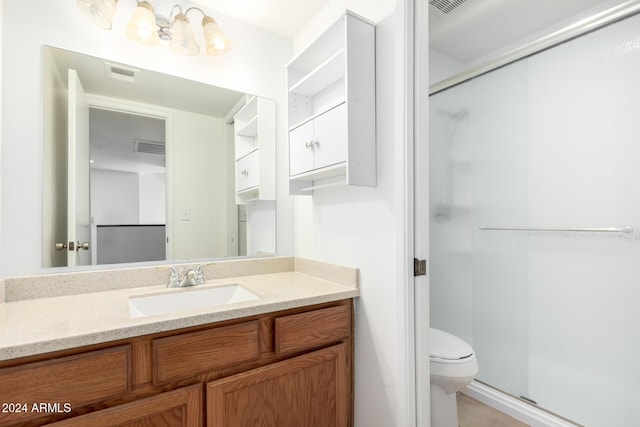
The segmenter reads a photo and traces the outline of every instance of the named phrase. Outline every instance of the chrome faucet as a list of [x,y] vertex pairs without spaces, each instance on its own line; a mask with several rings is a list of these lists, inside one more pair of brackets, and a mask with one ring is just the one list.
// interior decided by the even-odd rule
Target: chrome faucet
[[169,267],[169,279],[167,287],[186,287],[200,285],[206,283],[204,279],[204,265],[200,265],[194,270],[193,268],[189,268],[186,272],[182,278],[180,278],[180,275],[174,267]]

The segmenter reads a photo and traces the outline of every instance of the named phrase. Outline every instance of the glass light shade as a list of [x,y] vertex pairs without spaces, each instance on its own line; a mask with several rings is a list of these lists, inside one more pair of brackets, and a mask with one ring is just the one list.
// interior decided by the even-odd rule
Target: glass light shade
[[208,55],[220,55],[228,52],[231,48],[231,42],[224,34],[217,23],[213,18],[207,16],[202,20],[203,29],[207,52]]
[[88,20],[101,29],[110,30],[112,27],[112,22],[116,7],[117,0],[77,0],[76,3],[77,8],[83,13]]
[[153,8],[147,1],[140,1],[137,8],[135,10],[130,21],[126,27],[125,31],[128,37],[138,43],[147,46],[155,46],[159,45],[160,41]]
[[200,48],[196,41],[190,22],[187,16],[181,13],[176,16],[172,28],[172,33],[170,47],[171,51],[177,54],[187,56],[198,55]]

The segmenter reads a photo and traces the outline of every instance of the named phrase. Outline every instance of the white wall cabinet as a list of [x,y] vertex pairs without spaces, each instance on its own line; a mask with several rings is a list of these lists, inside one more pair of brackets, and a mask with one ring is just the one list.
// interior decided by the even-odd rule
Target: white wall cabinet
[[276,140],[275,127],[276,129],[275,100],[253,96],[246,103],[234,116],[235,157],[236,163],[236,200],[238,204],[245,204],[249,201],[258,200],[275,200],[276,194],[275,152]]
[[312,194],[314,188],[340,184],[367,186],[376,186],[375,97],[375,25],[348,11],[316,40],[292,60],[287,66],[289,145],[289,194]]

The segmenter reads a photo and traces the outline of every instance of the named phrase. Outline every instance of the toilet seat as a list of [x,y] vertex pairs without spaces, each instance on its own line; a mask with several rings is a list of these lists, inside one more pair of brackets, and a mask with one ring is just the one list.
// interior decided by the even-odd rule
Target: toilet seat
[[471,346],[461,339],[451,334],[434,328],[430,328],[430,362],[435,363],[465,363],[470,358],[475,355]]

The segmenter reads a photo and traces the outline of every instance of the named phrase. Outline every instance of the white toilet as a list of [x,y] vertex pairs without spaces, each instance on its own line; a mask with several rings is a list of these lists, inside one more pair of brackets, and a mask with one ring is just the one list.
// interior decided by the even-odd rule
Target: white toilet
[[476,357],[472,347],[460,338],[438,329],[430,328],[430,377],[431,427],[458,427],[458,421],[456,397],[456,393],[471,383],[479,369]]

